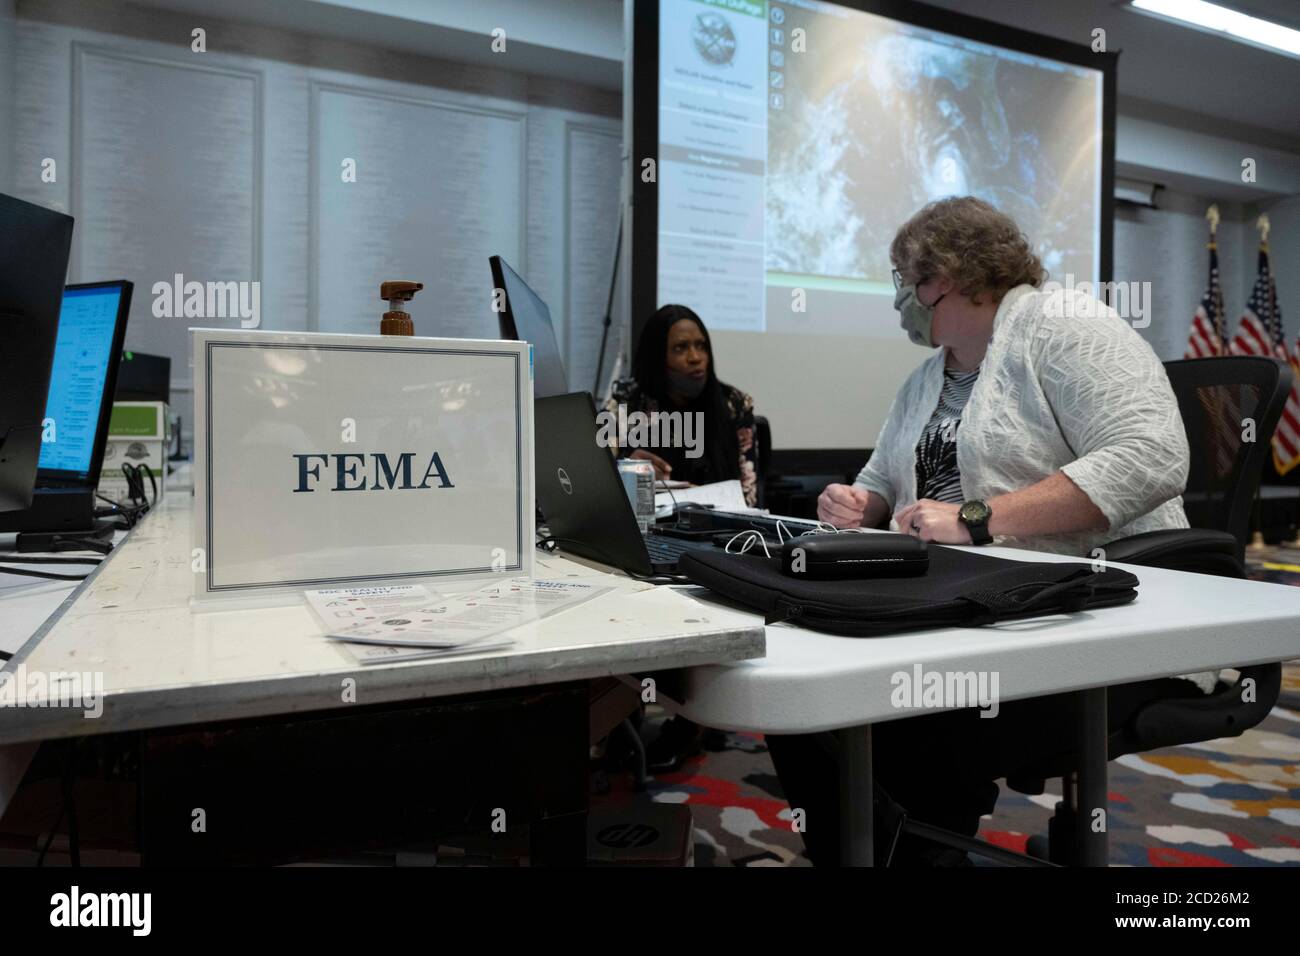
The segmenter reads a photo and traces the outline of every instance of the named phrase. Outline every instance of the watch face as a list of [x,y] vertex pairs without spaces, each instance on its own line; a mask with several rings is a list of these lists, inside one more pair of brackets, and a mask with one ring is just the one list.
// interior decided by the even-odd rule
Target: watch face
[[964,502],[959,511],[959,519],[968,524],[982,524],[988,521],[992,511],[985,502],[978,500]]

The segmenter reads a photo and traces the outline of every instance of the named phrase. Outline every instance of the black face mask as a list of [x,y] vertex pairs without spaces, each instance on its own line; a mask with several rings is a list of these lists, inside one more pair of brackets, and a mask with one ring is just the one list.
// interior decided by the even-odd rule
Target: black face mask
[[689,399],[697,398],[703,392],[708,380],[707,376],[698,378],[669,369],[667,373],[668,386],[671,391]]

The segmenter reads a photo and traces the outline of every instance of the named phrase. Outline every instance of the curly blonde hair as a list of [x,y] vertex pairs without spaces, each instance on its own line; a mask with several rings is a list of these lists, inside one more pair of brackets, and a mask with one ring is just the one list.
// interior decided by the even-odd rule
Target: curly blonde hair
[[910,218],[898,231],[890,246],[890,258],[906,283],[919,283],[934,277],[944,277],[954,282],[961,294],[970,296],[979,305],[979,294],[988,292],[996,304],[1013,287],[1023,284],[1039,287],[1047,277],[1042,263],[1015,222],[990,204],[972,196],[941,199],[928,204]]

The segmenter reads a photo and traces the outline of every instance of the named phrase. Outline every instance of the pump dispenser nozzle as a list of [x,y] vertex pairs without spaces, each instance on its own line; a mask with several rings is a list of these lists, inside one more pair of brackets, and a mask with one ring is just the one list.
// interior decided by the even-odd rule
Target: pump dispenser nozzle
[[384,335],[414,335],[414,327],[410,315],[403,307],[403,303],[410,300],[419,291],[423,289],[423,283],[403,280],[389,280],[381,283],[381,299],[389,302],[389,311],[384,313],[381,322],[380,333]]

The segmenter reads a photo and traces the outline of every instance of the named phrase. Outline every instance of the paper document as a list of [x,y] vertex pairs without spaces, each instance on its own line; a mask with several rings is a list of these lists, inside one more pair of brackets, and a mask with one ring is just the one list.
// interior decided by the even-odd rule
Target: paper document
[[[348,647],[363,663],[455,653],[475,652],[512,643],[500,636],[503,632],[570,608],[613,589],[609,586],[573,582],[508,578],[457,595],[433,595],[423,585],[306,591],[310,606],[326,626],[326,637],[353,645],[382,645],[380,652]],[[419,648],[418,656],[405,652]]]
[[739,480],[731,480],[684,488],[680,490],[666,491],[657,491],[655,500],[656,510],[667,505],[671,507],[674,502],[680,504],[688,502],[712,506],[720,510],[733,511],[753,511],[746,502]]
[[515,642],[511,638],[491,638],[452,648],[436,648],[369,644],[340,642],[339,646],[346,650],[352,658],[362,665],[389,663],[435,658],[447,658],[461,655],[476,654],[512,646]]

